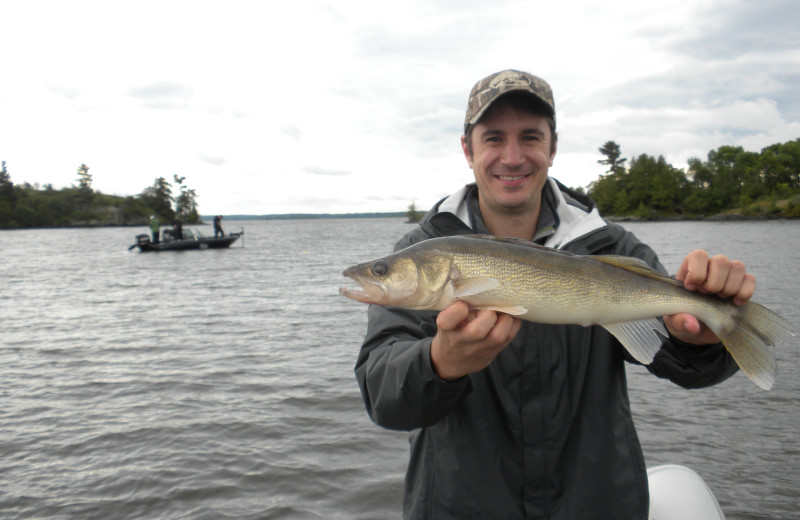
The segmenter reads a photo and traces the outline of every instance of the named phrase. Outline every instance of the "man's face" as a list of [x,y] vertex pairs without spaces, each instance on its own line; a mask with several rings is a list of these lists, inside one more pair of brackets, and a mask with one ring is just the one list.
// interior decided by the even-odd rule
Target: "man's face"
[[499,107],[485,115],[475,126],[471,135],[473,153],[470,157],[467,143],[462,136],[462,146],[469,165],[473,170],[478,187],[482,211],[489,211],[498,215],[522,213],[539,209],[541,192],[556,152],[546,117],[520,111],[510,107]]

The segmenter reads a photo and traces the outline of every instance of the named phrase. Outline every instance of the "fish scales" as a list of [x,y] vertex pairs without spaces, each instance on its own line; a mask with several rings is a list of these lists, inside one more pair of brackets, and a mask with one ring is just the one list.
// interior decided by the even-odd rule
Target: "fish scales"
[[[533,321],[553,323],[576,323],[586,325],[634,319],[639,319],[691,309],[695,311],[704,304],[713,306],[716,302],[710,299],[701,302],[686,302],[681,290],[655,279],[597,260],[590,256],[579,256],[521,245],[509,248],[514,242],[486,241],[469,248],[455,247],[450,251],[442,248],[441,255],[452,255],[452,261],[462,279],[491,275],[500,282],[495,289],[462,298],[475,307],[513,302],[526,308],[528,312],[520,317]],[[608,304],[598,306],[599,299]]]

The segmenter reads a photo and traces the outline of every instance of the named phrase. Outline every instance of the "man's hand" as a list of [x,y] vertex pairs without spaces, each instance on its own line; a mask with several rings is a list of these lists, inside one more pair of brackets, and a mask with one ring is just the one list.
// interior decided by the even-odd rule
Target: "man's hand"
[[[755,277],[747,272],[742,262],[719,255],[709,258],[708,253],[702,250],[695,250],[686,256],[676,275],[676,279],[683,282],[686,289],[718,296],[722,298],[732,298],[735,305],[742,305],[748,301],[754,293],[756,285]],[[720,340],[707,326],[692,315],[683,313],[664,317],[665,324],[672,335],[685,342],[699,345],[716,343]]]
[[510,343],[521,327],[521,321],[507,314],[484,310],[480,311],[470,310],[468,304],[459,301],[440,312],[437,318],[438,331],[432,342],[431,351],[431,362],[436,373],[443,380],[452,381],[487,367],[503,349]]

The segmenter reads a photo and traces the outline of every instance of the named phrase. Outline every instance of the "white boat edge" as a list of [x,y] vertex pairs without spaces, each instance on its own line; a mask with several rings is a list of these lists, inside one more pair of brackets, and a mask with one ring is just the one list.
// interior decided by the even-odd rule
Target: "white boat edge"
[[725,520],[724,514],[710,488],[700,476],[688,467],[674,464],[666,464],[647,468],[650,493],[650,503],[649,520]]

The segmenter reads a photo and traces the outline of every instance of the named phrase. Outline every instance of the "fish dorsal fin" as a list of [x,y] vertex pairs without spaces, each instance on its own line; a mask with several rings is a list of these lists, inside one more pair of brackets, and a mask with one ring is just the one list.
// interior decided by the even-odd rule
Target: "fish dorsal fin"
[[638,361],[646,365],[651,363],[655,355],[661,347],[664,338],[669,337],[662,322],[655,318],[644,320],[601,325],[617,338],[633,357]]
[[644,261],[638,258],[615,255],[595,255],[590,257],[600,262],[633,272],[647,277],[656,279],[678,286],[683,286],[683,283],[660,273],[651,267]]
[[532,242],[517,238],[512,237],[500,236],[485,234],[474,234],[470,235],[459,235],[459,237],[475,240],[483,240],[527,246],[531,246],[537,248],[550,249],[543,246],[541,246]]
[[490,277],[480,276],[478,277],[467,278],[453,281],[453,296],[457,298],[461,298],[478,294],[494,289],[499,283],[498,279]]
[[464,238],[472,240],[483,240],[496,242],[525,247],[568,256],[575,256],[573,253],[540,245],[529,241],[517,238],[482,234],[476,234],[474,235],[458,235],[457,238]]

